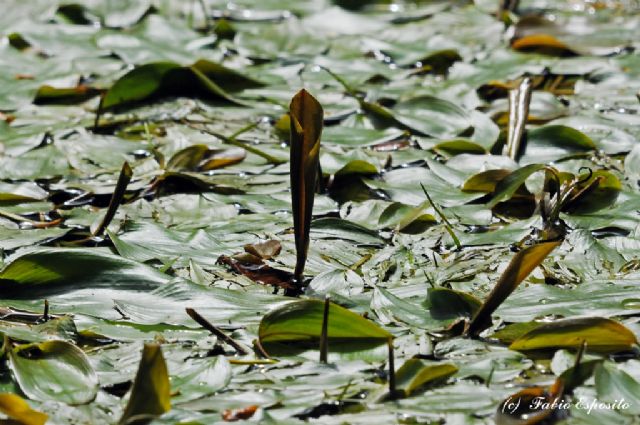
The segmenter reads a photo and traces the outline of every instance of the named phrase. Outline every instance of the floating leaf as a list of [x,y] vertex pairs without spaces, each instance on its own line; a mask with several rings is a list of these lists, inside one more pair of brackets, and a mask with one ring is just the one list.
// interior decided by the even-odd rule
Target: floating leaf
[[391,112],[394,120],[419,134],[442,138],[446,138],[455,137],[471,126],[470,119],[467,113],[460,107],[448,101],[431,96],[421,96],[400,102],[393,107]]
[[571,199],[567,204],[563,206],[563,210],[570,213],[585,214],[592,213],[608,207],[615,203],[622,188],[621,183],[617,176],[611,172],[606,170],[597,170],[591,174],[589,178],[578,185],[574,191],[580,194],[576,197]]
[[48,415],[32,409],[20,396],[14,394],[0,393],[0,412],[6,415],[11,419],[15,420],[18,424],[27,425],[44,425],[48,419]]
[[561,244],[561,241],[554,241],[540,243],[526,248],[519,252],[514,256],[480,309],[476,313],[470,323],[467,332],[471,335],[477,335],[491,324],[491,315],[513,291],[547,256],[556,247]]
[[[324,314],[324,301],[316,300],[303,300],[289,303],[265,315],[260,323],[258,335],[260,343],[268,353],[275,355],[303,351],[310,348],[318,348],[321,334]],[[327,333],[331,352],[355,352],[386,344],[392,336],[373,322],[334,303],[330,303]]]
[[105,94],[101,102],[100,109],[104,111],[119,107],[123,107],[150,99],[153,96],[177,95],[182,96],[195,96],[226,101],[235,104],[241,103],[231,96],[228,91],[235,91],[243,88],[258,87],[262,85],[260,82],[246,77],[235,71],[210,61],[201,60],[192,65],[184,67],[174,62],[156,62],[138,66],[121,77]]
[[245,150],[241,148],[227,149],[210,149],[207,145],[192,145],[175,153],[168,162],[166,169],[174,171],[207,171],[217,169],[236,164],[244,160],[246,156]]
[[147,288],[154,288],[159,284],[167,281],[167,276],[151,268],[119,256],[98,251],[94,249],[70,248],[42,248],[25,253],[13,258],[0,272],[0,283],[5,297],[16,296],[37,296],[39,290],[50,293],[64,286],[79,288],[88,287],[105,287],[110,288],[116,285],[122,288],[140,289]]
[[640,415],[640,383],[613,363],[609,362],[604,362],[597,365],[594,372],[595,378],[595,385],[599,401],[621,404],[621,400],[626,401],[629,406],[626,410],[629,414]]
[[608,353],[631,350],[638,342],[633,332],[618,322],[610,319],[597,317],[565,319],[543,324],[517,338],[508,348],[515,350],[523,351],[570,348],[578,348],[584,341],[587,345],[587,350],[595,352]]
[[[499,203],[511,198],[516,191],[524,184],[528,177],[537,172],[546,168],[546,165],[542,164],[531,164],[526,166],[522,167],[503,178],[496,184],[491,200],[486,205],[487,208],[493,208]],[[476,187],[491,174],[478,178],[479,182],[475,182]],[[502,174],[501,172],[496,175]]]
[[511,44],[513,49],[525,52],[534,52],[554,56],[570,56],[576,54],[567,45],[551,35],[547,34],[532,34],[515,40]]
[[455,365],[447,363],[435,363],[417,359],[409,359],[396,371],[396,389],[403,392],[405,396],[409,396],[426,385],[434,382],[443,380],[456,373],[458,369]]
[[467,179],[464,183],[462,189],[463,191],[472,192],[478,192],[487,193],[494,192],[499,182],[512,173],[512,171],[505,169],[491,169],[475,174]]
[[79,405],[89,403],[95,399],[98,389],[98,380],[96,374],[84,352],[71,343],[64,341],[55,340],[46,342],[21,345],[12,348],[9,352],[9,365],[14,377],[20,388],[29,398],[42,401],[57,401],[72,405]]
[[124,412],[119,422],[119,425],[147,423],[171,409],[170,399],[171,395],[169,378],[166,364],[160,346],[156,344],[145,344],[143,349],[142,356],[136,376],[131,391],[131,395]]
[[526,142],[523,155],[520,159],[520,163],[545,163],[561,159],[569,155],[583,153],[595,150],[596,146],[592,139],[583,133],[573,128],[561,125],[547,125],[527,132],[526,137]]
[[313,209],[315,191],[318,177],[320,141],[323,123],[323,109],[319,102],[305,90],[301,89],[292,99],[290,106],[291,127],[290,140],[290,149],[291,153],[290,164],[292,203],[296,249],[296,265],[294,275],[300,281],[302,280],[309,244],[310,227]]

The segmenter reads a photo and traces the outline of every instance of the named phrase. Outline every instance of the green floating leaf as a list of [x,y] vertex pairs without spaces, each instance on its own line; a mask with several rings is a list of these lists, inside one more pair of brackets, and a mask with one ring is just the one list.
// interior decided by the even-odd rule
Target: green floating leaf
[[379,218],[378,227],[383,228],[394,228],[399,232],[409,234],[418,234],[424,232],[427,228],[437,224],[437,220],[433,215],[423,213],[424,210],[429,207],[428,201],[416,207],[398,202],[394,202],[387,207],[382,213]]
[[491,324],[491,315],[515,289],[547,256],[554,248],[561,244],[561,241],[555,241],[540,243],[526,248],[519,252],[514,256],[480,309],[476,313],[471,321],[466,332],[471,335],[477,335]]
[[32,298],[38,295],[40,289],[49,294],[57,288],[111,287],[127,288],[141,290],[146,288],[150,290],[167,281],[167,276],[151,268],[137,262],[115,255],[94,249],[76,248],[45,248],[28,252],[12,258],[10,262],[0,271],[0,284],[5,298],[27,296]]
[[96,374],[84,352],[74,345],[65,341],[54,340],[39,343],[19,345],[9,350],[9,366],[17,383],[22,391],[31,399],[42,401],[57,401],[72,405],[80,405],[88,403],[95,399],[98,389],[98,380]]
[[431,288],[428,290],[427,303],[430,313],[435,319],[442,320],[448,320],[454,318],[460,318],[464,317],[471,318],[481,306],[483,302],[474,296],[461,291],[441,287],[439,288]]
[[471,126],[470,118],[464,109],[448,101],[431,96],[421,96],[400,102],[394,106],[390,112],[394,120],[406,127],[420,134],[440,138],[446,138],[455,137]]
[[418,359],[409,359],[404,363],[396,373],[396,389],[403,392],[405,396],[409,396],[421,388],[428,384],[443,380],[456,373],[458,369],[454,364],[444,363],[439,364]]
[[[267,352],[274,355],[288,355],[302,352],[308,349],[318,349],[321,334],[324,311],[324,301],[316,300],[302,300],[287,304],[265,315],[260,323],[258,335],[260,343]],[[384,345],[392,338],[391,334],[371,321],[336,304],[330,303],[327,332],[330,352],[356,352]]]
[[509,348],[518,351],[525,351],[570,348],[579,348],[584,341],[587,345],[587,350],[602,353],[612,353],[630,350],[636,346],[638,342],[633,332],[618,322],[611,319],[598,317],[565,319],[543,324],[519,337],[510,344]]
[[194,96],[221,100],[236,104],[241,104],[229,92],[252,87],[260,87],[262,83],[247,77],[233,70],[209,61],[201,60],[190,66],[182,66],[174,62],[156,62],[138,66],[120,78],[105,94],[101,102],[100,109],[104,111],[119,107],[124,107],[139,102],[145,101],[154,96]]
[[548,125],[526,132],[526,142],[523,155],[520,159],[520,163],[526,164],[533,163],[546,163],[559,160],[572,154],[583,153],[597,149],[596,145],[587,135],[571,127],[560,125]]
[[162,354],[161,346],[154,344],[145,344],[143,349],[142,356],[136,376],[131,391],[131,395],[124,412],[119,422],[119,425],[131,424],[142,424],[147,423],[171,409],[170,399],[171,395],[169,378],[166,363]]
[[499,182],[512,173],[510,170],[504,169],[493,169],[480,172],[468,178],[463,184],[462,190],[468,192],[475,192],[490,193],[495,191]]
[[576,198],[571,200],[563,207],[563,211],[571,213],[584,214],[595,212],[608,207],[615,203],[622,188],[621,183],[617,176],[611,172],[606,170],[597,170],[591,175],[589,179],[579,184],[576,189],[580,194]]
[[446,157],[450,157],[461,154],[473,154],[482,155],[487,153],[485,148],[478,144],[464,139],[459,139],[455,140],[447,141],[438,144],[432,148],[436,152]]
[[301,281],[306,261],[309,242],[310,227],[313,209],[315,191],[318,178],[320,142],[323,124],[323,109],[319,102],[305,90],[301,89],[291,100],[290,109],[291,124],[290,129],[290,166],[292,201],[296,252],[297,256],[294,276]]
[[[499,203],[510,199],[531,175],[546,168],[547,166],[543,164],[532,164],[522,167],[503,178],[496,184],[492,198],[486,205],[487,208],[493,208]],[[477,185],[481,182],[479,177],[479,181],[475,183]],[[483,180],[487,178],[488,176],[483,176]]]
[[19,395],[4,393],[0,395],[0,412],[6,415],[11,419],[15,420],[18,424],[27,425],[44,425],[48,419],[48,415],[32,409]]
[[595,386],[599,400],[611,403],[616,403],[621,404],[620,400],[624,400],[628,405],[628,409],[624,409],[627,413],[635,415],[640,415],[640,383],[624,371],[619,369],[614,363],[608,362],[604,362],[595,366]]

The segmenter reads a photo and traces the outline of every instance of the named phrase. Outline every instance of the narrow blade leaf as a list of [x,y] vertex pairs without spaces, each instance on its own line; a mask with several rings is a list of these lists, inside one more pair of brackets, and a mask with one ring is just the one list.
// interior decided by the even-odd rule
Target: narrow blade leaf
[[291,124],[290,144],[290,168],[295,241],[297,256],[295,272],[296,279],[301,280],[306,261],[309,242],[310,225],[314,201],[314,193],[318,176],[318,172],[320,141],[323,123],[323,109],[319,102],[305,90],[301,89],[293,98],[290,105]]
[[500,277],[495,286],[482,306],[477,312],[470,323],[467,333],[471,335],[477,335],[491,324],[491,315],[513,291],[547,256],[554,248],[560,245],[561,241],[553,241],[540,243],[526,248],[516,254],[512,259],[507,268]]
[[170,386],[167,368],[160,345],[154,344],[145,344],[137,374],[131,391],[131,395],[122,417],[119,422],[120,425],[129,424],[136,424],[147,423],[156,417],[170,410]]

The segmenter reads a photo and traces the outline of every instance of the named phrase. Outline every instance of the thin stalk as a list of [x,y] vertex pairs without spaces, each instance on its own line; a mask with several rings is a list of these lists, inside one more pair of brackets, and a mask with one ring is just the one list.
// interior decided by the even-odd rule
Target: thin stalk
[[391,400],[396,400],[396,386],[395,367],[394,352],[393,343],[393,339],[389,338],[387,342],[388,348],[388,360],[389,374],[388,378],[389,392],[389,396]]
[[261,157],[274,164],[281,164],[287,162],[261,151],[258,149],[253,147],[248,144],[238,140],[234,138],[240,134],[254,127],[258,124],[253,124],[250,126],[248,126],[241,130],[241,133],[236,132],[237,134],[230,137],[225,136],[221,134],[202,127],[194,126],[189,124],[190,127],[211,135],[216,137],[220,139],[224,142],[228,144],[242,148],[247,151]]
[[237,342],[227,335],[220,329],[209,322],[192,308],[186,308],[187,314],[195,321],[204,328],[213,334],[221,340],[234,348],[238,354],[243,355],[249,355],[248,351]]
[[92,236],[100,236],[110,224],[113,219],[118,208],[123,201],[127,186],[131,180],[133,173],[132,169],[126,161],[123,165],[106,213],[98,227],[92,232]]
[[45,299],[44,302],[44,309],[42,317],[44,322],[46,322],[50,320],[49,312],[50,308],[48,300]]
[[322,326],[320,338],[320,345],[319,349],[320,353],[320,363],[327,363],[328,359],[328,324],[330,301],[330,297],[327,295],[325,298]]
[[462,246],[459,239],[455,234],[451,225],[441,209],[434,203],[423,184],[421,182],[421,186],[429,202],[443,222],[447,231],[451,237],[458,250],[462,250]]

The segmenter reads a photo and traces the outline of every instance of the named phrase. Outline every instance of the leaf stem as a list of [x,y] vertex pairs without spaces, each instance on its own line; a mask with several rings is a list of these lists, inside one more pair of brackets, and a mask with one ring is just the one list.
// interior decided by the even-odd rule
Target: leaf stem
[[396,399],[396,388],[395,365],[394,354],[393,339],[389,338],[387,342],[388,348],[388,361],[389,373],[388,377],[389,393],[389,397],[392,401]]
[[325,298],[323,314],[323,318],[320,339],[320,345],[319,349],[320,353],[320,363],[327,363],[328,359],[328,318],[329,316],[330,298],[328,294]]
[[461,250],[462,246],[459,239],[455,234],[451,225],[441,209],[434,203],[427,191],[424,185],[421,182],[420,184],[429,202],[444,223],[445,228],[453,240],[453,241],[456,246],[457,250]]
[[106,213],[98,227],[92,232],[92,236],[100,236],[110,224],[114,217],[116,212],[123,200],[128,185],[132,178],[133,172],[127,161],[123,165]]
[[231,346],[236,350],[238,354],[243,355],[249,355],[248,351],[237,342],[227,335],[220,329],[212,324],[203,317],[192,308],[186,308],[186,313],[195,321],[204,328],[209,331],[221,340]]

